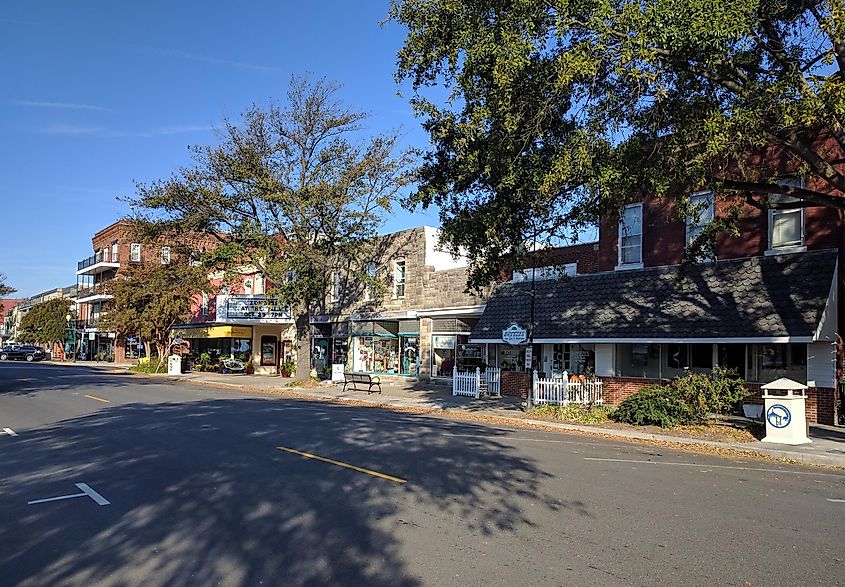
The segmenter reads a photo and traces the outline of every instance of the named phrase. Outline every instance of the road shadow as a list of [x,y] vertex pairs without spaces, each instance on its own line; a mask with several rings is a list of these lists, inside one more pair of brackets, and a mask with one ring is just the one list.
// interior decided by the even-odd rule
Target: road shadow
[[[132,404],[117,406],[25,433],[0,445],[0,478],[2,482],[0,541],[0,574],[4,584],[203,585],[421,585],[423,580],[408,569],[408,539],[442,541],[459,544],[502,533],[518,535],[549,515],[591,516],[585,503],[558,499],[544,493],[541,485],[549,475],[511,445],[497,439],[508,431],[374,409],[365,410],[314,402],[266,399],[219,399],[184,403]],[[113,503],[105,508],[81,499],[27,506],[27,500],[73,492],[76,481],[88,483]],[[278,445],[316,454],[408,480],[404,485],[277,450]],[[521,506],[532,503],[531,516]]]

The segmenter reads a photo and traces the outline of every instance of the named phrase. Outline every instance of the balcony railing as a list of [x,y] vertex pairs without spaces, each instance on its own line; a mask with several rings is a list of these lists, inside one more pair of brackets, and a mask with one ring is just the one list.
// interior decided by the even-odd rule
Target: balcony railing
[[89,257],[78,262],[77,267],[78,265],[77,272],[100,263],[119,263],[119,255],[117,254],[112,255],[109,250],[102,250]]
[[107,283],[98,283],[94,284],[79,284],[77,291],[77,303],[84,303],[112,299],[112,295],[107,286]]

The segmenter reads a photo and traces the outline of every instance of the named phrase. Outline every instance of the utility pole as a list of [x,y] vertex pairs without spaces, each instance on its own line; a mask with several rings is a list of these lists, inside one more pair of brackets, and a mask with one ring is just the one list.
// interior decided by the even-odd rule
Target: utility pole
[[532,359],[531,364],[527,364],[529,375],[529,385],[527,394],[526,411],[530,410],[532,406],[533,384],[534,384],[533,375],[533,350],[534,336],[535,314],[536,274],[536,266],[537,262],[536,255],[537,238],[536,225],[536,221],[532,221],[532,226],[533,230],[532,261],[530,300],[529,341],[529,349],[531,349],[531,355]]

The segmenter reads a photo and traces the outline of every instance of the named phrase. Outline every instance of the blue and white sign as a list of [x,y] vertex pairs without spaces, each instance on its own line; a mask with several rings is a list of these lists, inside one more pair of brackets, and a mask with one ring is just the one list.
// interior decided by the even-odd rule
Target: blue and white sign
[[519,345],[525,343],[528,338],[526,329],[521,327],[517,323],[513,323],[506,328],[502,330],[502,341],[507,344],[512,345]]
[[775,428],[781,429],[787,427],[790,423],[792,419],[791,413],[785,405],[781,404],[773,404],[766,410],[766,418],[768,423]]

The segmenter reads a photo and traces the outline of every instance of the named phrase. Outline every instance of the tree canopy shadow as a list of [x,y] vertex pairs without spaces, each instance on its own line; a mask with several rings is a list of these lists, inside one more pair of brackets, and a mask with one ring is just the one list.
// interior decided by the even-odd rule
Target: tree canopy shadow
[[[6,522],[0,526],[0,576],[6,584],[165,585],[179,584],[418,585],[423,581],[408,568],[409,547],[401,537],[407,532],[429,533],[434,519],[449,519],[449,538],[458,541],[521,531],[538,523],[519,506],[526,498],[541,505],[532,515],[591,515],[584,502],[560,500],[543,492],[542,483],[549,475],[511,445],[496,439],[507,431],[465,423],[444,421],[374,409],[365,410],[316,402],[263,399],[215,399],[187,403],[125,404],[30,431],[0,443],[1,513]],[[75,492],[74,482],[86,482],[113,503],[101,508],[85,498],[28,506],[28,500]],[[319,455],[408,480],[404,485],[278,450],[279,445]]]

